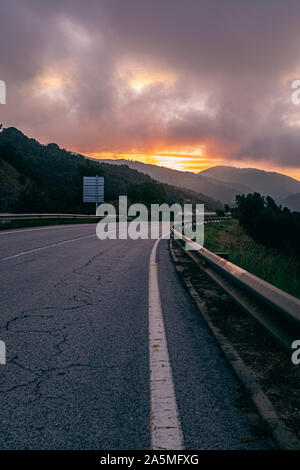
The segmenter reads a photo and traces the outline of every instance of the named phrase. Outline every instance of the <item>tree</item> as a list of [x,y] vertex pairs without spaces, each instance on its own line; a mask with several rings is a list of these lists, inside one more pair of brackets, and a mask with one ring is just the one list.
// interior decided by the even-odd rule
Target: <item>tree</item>
[[22,190],[15,204],[15,209],[17,212],[24,213],[28,212],[31,213],[45,212],[45,211],[49,210],[49,204],[47,200],[46,196],[44,192],[40,187],[33,183]]
[[288,209],[277,205],[271,197],[267,196],[266,199],[258,193],[242,195],[236,196],[236,203],[235,216],[238,218],[239,222],[251,236],[266,246],[279,249],[296,257],[300,258],[300,214],[296,212],[292,212]]

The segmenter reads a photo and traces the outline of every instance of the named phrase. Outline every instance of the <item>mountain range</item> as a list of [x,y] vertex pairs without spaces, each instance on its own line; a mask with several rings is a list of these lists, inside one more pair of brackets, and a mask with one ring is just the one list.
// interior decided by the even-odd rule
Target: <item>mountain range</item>
[[261,170],[253,168],[239,168],[227,166],[215,166],[202,171],[196,174],[188,172],[184,172],[170,169],[159,166],[121,159],[108,159],[104,160],[99,160],[114,165],[126,165],[150,176],[158,181],[182,187],[205,194],[214,199],[222,201],[222,203],[233,204],[237,194],[244,194],[258,192],[263,195],[268,195],[275,199],[277,203],[284,205],[294,210],[300,210],[299,196],[300,190],[300,181],[280,173]]
[[130,194],[135,202],[149,201],[153,198],[163,202],[193,202],[204,203],[207,210],[222,209],[224,203],[233,204],[237,194],[256,192],[273,197],[277,202],[293,210],[300,211],[300,181],[279,173],[264,171],[252,168],[238,168],[226,166],[216,166],[200,172],[197,174],[179,171],[140,162],[121,159],[117,160],[113,159],[97,160],[62,149],[56,144],[41,145],[37,140],[29,138],[16,128],[11,127],[0,132],[0,212],[13,211],[21,211],[94,212],[94,206],[82,204],[82,176],[105,175],[105,199],[109,201],[117,200],[118,195]]
[[282,205],[287,207],[291,209],[292,211],[296,211],[300,212],[300,192],[295,194],[294,194],[282,200]]
[[222,204],[207,196],[191,190],[156,181],[146,174],[137,171],[124,165],[118,167],[105,163],[96,162],[74,153],[60,148],[55,142],[44,146],[36,140],[26,136],[16,128],[10,127],[0,132],[0,212],[70,212],[91,213],[95,212],[95,204],[82,203],[82,184],[83,176],[90,176],[101,175],[105,177],[105,198],[107,202],[117,203],[119,195],[128,195],[129,202],[140,202],[148,205],[150,201],[158,203],[204,203],[206,210],[215,210],[223,208]]
[[229,184],[233,187],[245,193],[256,191],[264,195],[269,195],[278,201],[280,201],[300,191],[300,181],[283,174],[251,168],[238,168],[226,166],[216,166],[200,172],[199,176],[208,178],[216,183]]

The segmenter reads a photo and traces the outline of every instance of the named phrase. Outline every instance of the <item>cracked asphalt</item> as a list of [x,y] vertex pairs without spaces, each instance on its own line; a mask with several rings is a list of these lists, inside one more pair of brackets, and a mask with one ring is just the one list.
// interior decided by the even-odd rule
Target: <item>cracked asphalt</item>
[[[95,233],[95,225],[88,224],[0,233],[0,265],[1,287],[0,310],[0,339],[6,342],[8,364],[0,366],[0,449],[150,449],[150,431],[148,297],[148,281],[149,259],[154,240],[98,240],[95,236],[23,254],[19,257],[2,260],[17,254]],[[268,443],[253,436],[247,416],[236,405],[238,385],[194,305],[178,279],[168,251],[168,242],[164,240],[159,244],[158,261],[160,292],[170,358],[173,371],[175,391],[183,432],[185,449],[268,449]],[[245,436],[250,439],[245,444],[240,443]]]

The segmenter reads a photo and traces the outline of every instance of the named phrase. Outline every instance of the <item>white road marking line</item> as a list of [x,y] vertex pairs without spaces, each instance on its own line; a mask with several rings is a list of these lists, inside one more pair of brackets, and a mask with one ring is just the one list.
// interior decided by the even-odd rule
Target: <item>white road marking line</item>
[[0,262],[12,259],[28,254],[44,250],[53,247],[61,245],[75,241],[93,237],[96,237],[96,233],[91,235],[83,236],[84,237],[79,237],[67,240],[53,244],[37,248],[23,252],[0,259]]
[[[64,241],[45,246],[37,248],[23,252],[0,259],[0,262],[19,257],[28,254],[40,251],[49,248],[61,245],[75,241],[83,239],[90,238],[96,236],[97,238],[97,234],[95,232],[95,234],[78,237]],[[114,231],[109,231],[106,233],[110,233]]]
[[150,403],[151,407],[150,414],[151,449],[158,450],[183,450],[183,437],[178,409],[176,399],[171,365],[167,346],[158,281],[158,267],[156,261],[156,252],[160,238],[154,244],[150,257],[149,270],[149,346],[150,368]]
[[10,229],[1,231],[0,234],[1,235],[5,235],[18,233],[22,233],[34,231],[47,230],[54,229],[58,229],[61,231],[75,228],[80,227],[87,225],[91,225],[89,224],[70,224],[70,226],[54,226],[38,228],[30,229],[26,229],[12,230]]

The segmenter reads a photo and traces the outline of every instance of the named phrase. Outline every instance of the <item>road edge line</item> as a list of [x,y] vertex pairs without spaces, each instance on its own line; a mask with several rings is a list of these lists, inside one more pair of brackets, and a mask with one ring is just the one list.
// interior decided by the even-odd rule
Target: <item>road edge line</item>
[[172,370],[167,343],[158,280],[158,265],[156,262],[156,257],[157,247],[161,239],[157,239],[151,251],[149,262],[148,301],[149,343],[149,367],[150,375],[149,379],[150,393],[150,424],[151,450],[184,450],[183,436],[178,408],[177,404]]

